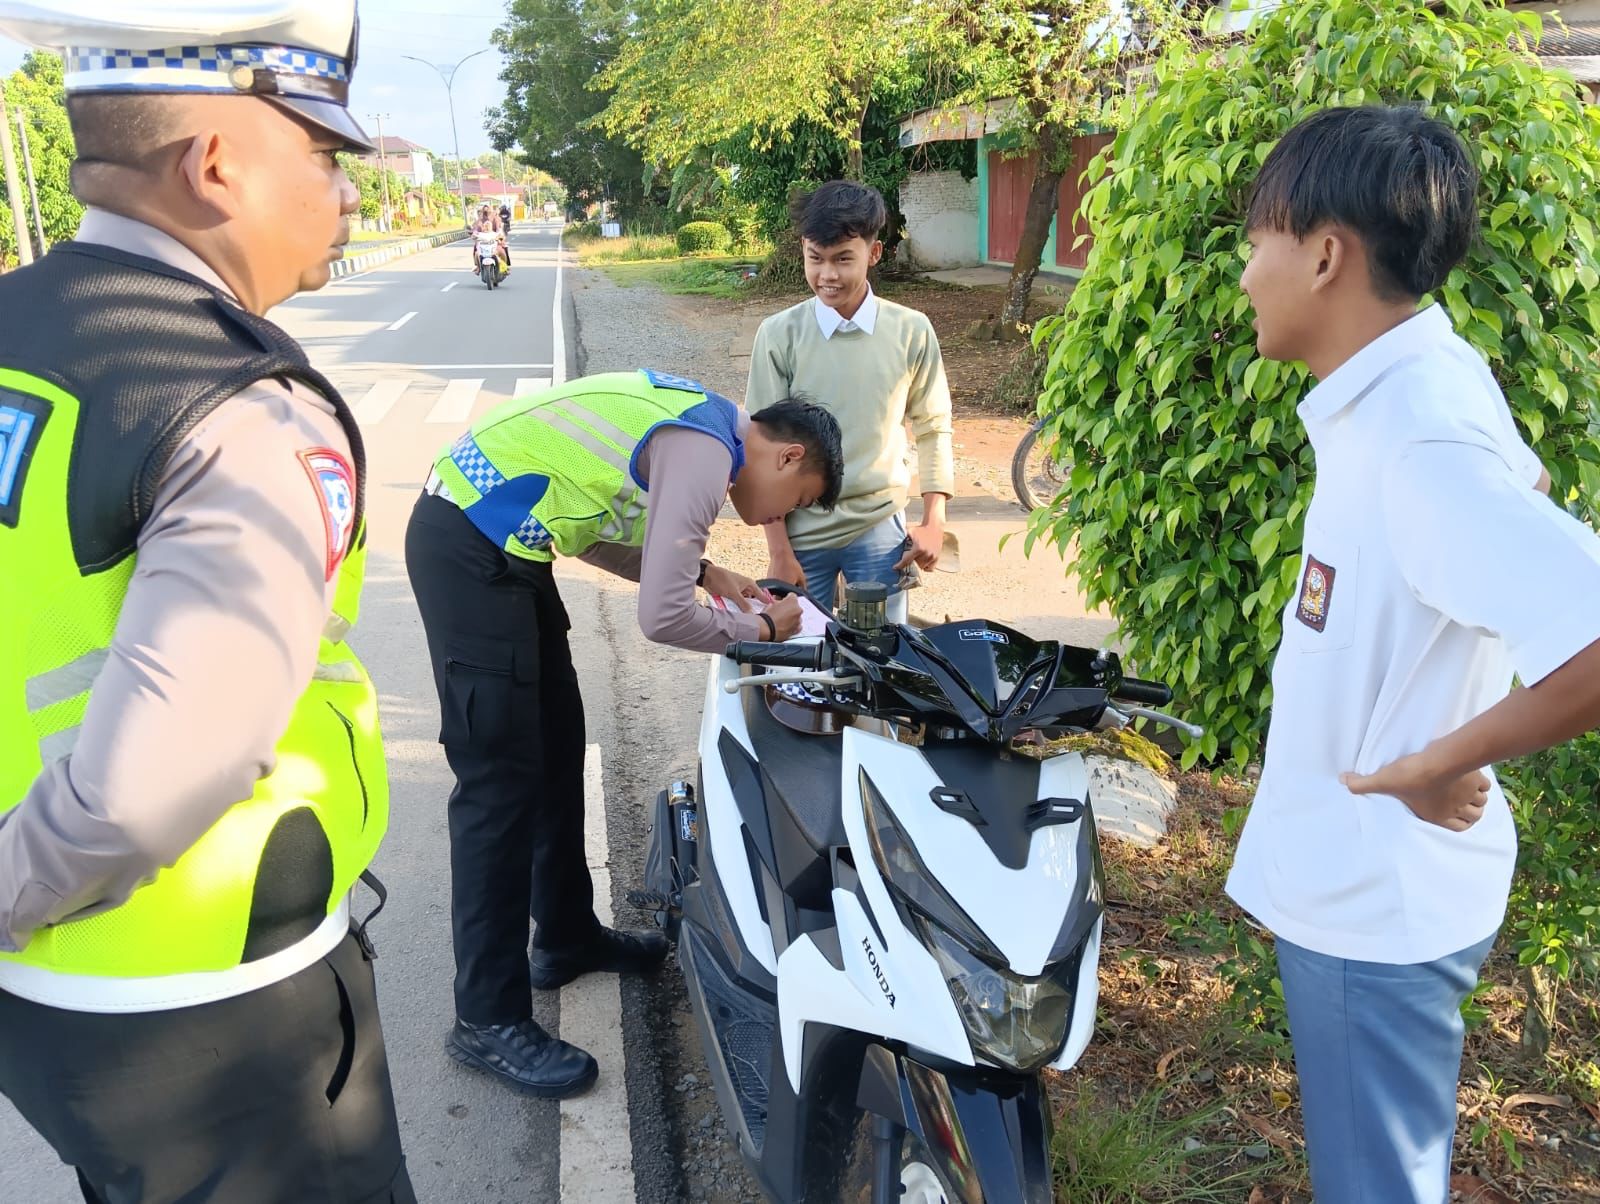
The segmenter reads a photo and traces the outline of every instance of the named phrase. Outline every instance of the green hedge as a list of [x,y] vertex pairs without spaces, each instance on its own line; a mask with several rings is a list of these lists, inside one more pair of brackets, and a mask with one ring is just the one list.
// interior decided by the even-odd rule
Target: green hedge
[[1034,337],[1048,358],[1040,410],[1076,464],[1065,497],[1037,515],[1028,536],[1071,549],[1086,597],[1118,619],[1125,648],[1140,675],[1167,680],[1208,733],[1185,757],[1245,764],[1256,756],[1271,704],[1269,672],[1280,636],[1280,615],[1292,592],[1315,465],[1295,408],[1310,385],[1304,368],[1258,359],[1247,298],[1241,292],[1243,207],[1254,173],[1283,133],[1306,114],[1334,104],[1419,103],[1461,132],[1482,173],[1483,238],[1439,293],[1459,332],[1489,360],[1518,420],[1555,478],[1555,494],[1586,516],[1600,479],[1600,377],[1593,358],[1600,343],[1600,119],[1567,76],[1541,68],[1526,40],[1540,19],[1479,0],[1446,0],[1438,12],[1408,0],[1325,0],[1317,5],[1284,5],[1260,17],[1247,41],[1161,62],[1130,123],[1090,169],[1101,177],[1085,203],[1096,246],[1062,317],[1041,322]]
[[692,221],[680,227],[676,233],[676,244],[680,252],[685,254],[726,251],[731,245],[732,237],[728,229],[719,223],[707,221]]
[[1587,967],[1591,976],[1600,970],[1600,806],[1600,733],[1590,733],[1580,739],[1499,769],[1499,777],[1509,796],[1518,829],[1518,872],[1514,881],[1505,928],[1522,966],[1544,966],[1559,980]]

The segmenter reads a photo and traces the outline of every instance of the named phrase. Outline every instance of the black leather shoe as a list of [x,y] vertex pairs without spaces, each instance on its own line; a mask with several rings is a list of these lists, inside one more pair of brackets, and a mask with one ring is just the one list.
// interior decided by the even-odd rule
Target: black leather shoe
[[563,1099],[583,1093],[595,1083],[599,1071],[595,1059],[585,1051],[549,1035],[532,1019],[509,1025],[472,1025],[458,1019],[447,1043],[447,1053],[460,1064],[495,1075],[522,1094],[546,1098]]
[[584,944],[569,950],[555,951],[535,948],[530,955],[530,980],[535,989],[548,990],[558,988],[587,973],[596,972],[622,973],[627,972],[644,973],[656,969],[664,960],[669,949],[665,936],[657,931],[620,931],[602,928],[599,935]]

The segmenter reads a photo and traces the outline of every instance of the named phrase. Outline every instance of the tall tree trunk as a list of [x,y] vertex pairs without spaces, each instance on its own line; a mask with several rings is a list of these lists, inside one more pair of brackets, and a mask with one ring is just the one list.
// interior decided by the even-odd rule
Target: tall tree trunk
[[848,178],[855,181],[862,181],[863,163],[863,145],[864,129],[871,100],[871,83],[865,83],[857,87],[857,116],[855,134],[848,144],[847,153],[847,168]]
[[1051,222],[1057,211],[1060,182],[1065,173],[1063,135],[1057,127],[1047,125],[1041,132],[1037,155],[1037,165],[1030,191],[1021,234],[1009,282],[1007,298],[1000,317],[1001,338],[1013,337],[1024,322],[1033,284],[1041,266],[1042,255],[1049,236]]

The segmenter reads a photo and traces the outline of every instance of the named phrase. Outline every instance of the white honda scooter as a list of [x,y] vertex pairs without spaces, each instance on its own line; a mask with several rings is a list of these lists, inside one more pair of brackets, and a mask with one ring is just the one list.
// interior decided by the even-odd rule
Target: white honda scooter
[[699,785],[675,783],[656,798],[643,890],[630,896],[674,938],[719,1103],[746,1163],[770,1199],[785,1204],[869,1200],[874,1204],[1047,1204],[1052,1200],[1051,1117],[1039,1071],[1072,1067],[1093,1033],[1103,909],[1103,874],[1085,764],[1077,753],[1038,759],[1013,751],[1018,736],[1122,726],[1140,715],[1197,734],[1201,730],[1143,707],[1171,702],[1167,687],[1124,677],[1116,654],[1043,642],[980,618],[921,630],[886,623],[884,585],[850,584],[843,612],[819,640],[735,644],[712,662],[699,740]]

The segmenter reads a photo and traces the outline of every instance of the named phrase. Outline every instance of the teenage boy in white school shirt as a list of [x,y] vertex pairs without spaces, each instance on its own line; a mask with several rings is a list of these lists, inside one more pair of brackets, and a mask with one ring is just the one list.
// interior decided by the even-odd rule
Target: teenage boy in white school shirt
[[1544,496],[1550,480],[1522,439],[1483,359],[1454,333],[1442,307],[1416,308],[1466,254],[1477,228],[1477,173],[1455,133],[1411,108],[1326,109],[1291,129],[1267,159],[1253,190],[1246,226],[1253,253],[1243,276],[1263,357],[1306,363],[1318,383],[1298,407],[1318,462],[1297,590],[1284,613],[1264,771],[1227,886],[1230,896],[1275,934],[1300,1083],[1313,1184],[1319,1204],[1443,1204],[1447,1197],[1463,1031],[1459,1012],[1502,923],[1516,853],[1513,820],[1490,766],[1600,727],[1600,539]]

